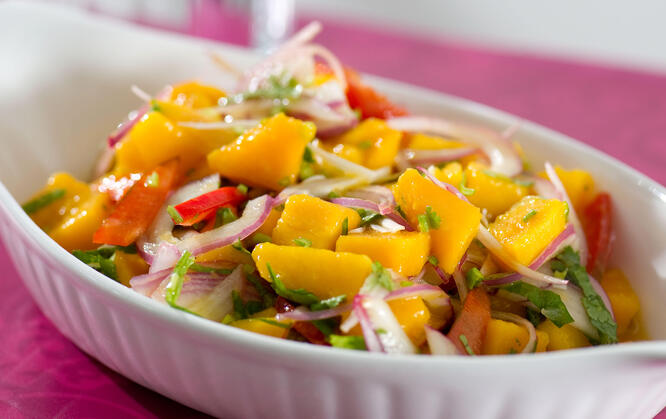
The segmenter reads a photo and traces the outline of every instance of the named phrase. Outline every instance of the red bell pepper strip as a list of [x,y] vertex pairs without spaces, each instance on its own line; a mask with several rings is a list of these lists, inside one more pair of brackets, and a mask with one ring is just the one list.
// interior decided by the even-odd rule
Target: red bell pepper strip
[[474,289],[469,292],[460,313],[456,319],[448,334],[449,338],[462,354],[473,355],[481,355],[488,324],[491,318],[490,307],[490,300],[484,289],[480,287]]
[[222,187],[189,200],[175,206],[174,208],[182,218],[177,224],[187,226],[192,225],[207,218],[218,209],[224,206],[235,206],[247,198],[247,195],[238,190],[236,187]]
[[610,195],[606,193],[599,193],[591,203],[586,206],[583,212],[583,218],[585,235],[588,243],[589,254],[586,263],[586,269],[591,274],[596,267],[603,271],[611,250],[612,238],[612,204]]
[[[109,216],[103,221],[101,227],[93,234],[93,242],[99,244],[106,244],[124,246],[130,245],[148,228],[164,203],[169,193],[182,180],[179,160],[172,160],[160,166],[152,172],[144,174],[123,197]],[[148,182],[148,178],[157,179],[152,183]]]
[[[302,321],[295,321],[292,326],[292,328],[304,337],[311,343],[321,345],[325,345],[330,346],[326,339],[326,337],[313,323]],[[279,295],[275,302],[276,311],[279,313],[289,312],[294,310],[295,306]]]
[[362,82],[358,74],[353,70],[346,68],[345,73],[348,85],[346,95],[351,108],[359,110],[363,119],[374,117],[375,118],[388,119],[392,117],[403,116],[408,114],[407,110],[393,103],[387,98]]

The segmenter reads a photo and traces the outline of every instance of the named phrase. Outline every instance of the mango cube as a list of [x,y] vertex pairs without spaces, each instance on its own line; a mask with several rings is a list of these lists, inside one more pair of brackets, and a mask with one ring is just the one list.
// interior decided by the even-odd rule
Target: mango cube
[[309,195],[300,194],[290,196],[285,203],[285,207],[272,234],[274,243],[284,245],[294,245],[294,240],[301,238],[310,240],[312,247],[333,250],[337,239],[341,235],[343,223],[346,218],[349,231],[359,226],[360,220],[359,214],[352,209],[337,205]]
[[431,136],[419,133],[409,135],[409,139],[406,148],[412,149],[423,150],[443,149],[452,148],[460,148],[464,146],[464,144],[460,142],[439,137]]
[[84,182],[79,181],[69,174],[64,172],[60,172],[54,174],[49,178],[45,187],[36,194],[33,198],[39,197],[59,189],[65,190],[63,196],[29,215],[33,221],[41,228],[47,232],[61,222],[64,217],[71,215],[72,211],[77,212],[78,205],[88,199],[92,193],[90,186]]
[[344,134],[339,139],[339,143],[347,145],[352,145],[364,151],[364,155],[362,164],[371,169],[377,169],[386,166],[392,166],[400,146],[402,136],[401,132],[390,128],[384,120],[373,118],[368,118]]
[[422,176],[415,169],[407,169],[398,180],[398,203],[407,216],[408,221],[414,226],[419,226],[418,217],[425,214],[429,206],[430,212],[437,214],[440,220],[438,227],[429,230],[432,252],[437,258],[440,266],[446,273],[452,273],[478,231],[481,216],[480,209],[460,199],[450,192],[441,188]]
[[418,274],[427,260],[430,250],[430,236],[426,233],[400,231],[393,233],[380,233],[372,232],[339,236],[335,247],[337,251],[368,255],[373,261],[379,261],[385,268],[389,268],[405,276],[413,276]]
[[553,199],[548,200],[533,196],[527,196],[522,199],[507,212],[497,217],[496,221],[489,226],[489,230],[503,246],[519,263],[527,265],[539,255],[553,239],[557,237],[565,228],[567,223],[568,207],[565,202]]
[[627,332],[632,321],[638,313],[640,309],[640,302],[630,283],[622,271],[618,269],[610,269],[603,274],[600,283],[609,298],[615,317],[618,328],[618,334],[621,335]]
[[[566,170],[559,166],[555,166],[555,170],[563,185],[577,213],[581,213],[587,204],[589,204],[595,195],[595,185],[593,177],[586,171],[579,169]],[[538,174],[547,179],[545,172]]]
[[537,343],[535,352],[546,352],[549,342],[549,336],[546,332],[539,330],[536,331],[537,339]]
[[116,251],[113,259],[115,264],[117,277],[118,282],[130,288],[129,280],[135,276],[144,274],[148,272],[149,266],[139,254],[131,254],[120,251]]
[[456,187],[461,183],[462,179],[463,169],[461,164],[457,162],[452,162],[447,164],[442,168],[440,168],[433,166],[430,169],[435,177],[441,181],[452,185]]
[[304,289],[312,293],[320,299],[326,299],[345,294],[348,302],[357,294],[368,275],[372,272],[372,261],[368,256],[342,252],[334,252],[330,250],[295,246],[283,246],[270,243],[261,243],[254,248],[252,256],[261,277],[271,282],[268,265],[288,289]]
[[401,327],[405,333],[416,346],[421,346],[425,341],[425,327],[428,323],[430,319],[430,312],[421,297],[417,296],[412,296],[405,298],[397,299],[389,301],[388,304]]
[[545,320],[537,327],[537,331],[545,332],[548,336],[547,350],[551,351],[584,347],[591,345],[583,333],[569,323],[559,328],[553,324],[550,320]]
[[314,138],[316,127],[310,122],[304,122],[297,119],[288,117],[281,113],[263,121],[257,126],[248,130],[235,141],[220,148],[208,154],[207,158],[209,166],[219,172],[223,176],[239,183],[263,187],[274,190],[279,190],[295,182],[299,171],[306,145]]
[[482,353],[486,355],[493,355],[517,353],[523,350],[529,339],[529,334],[525,328],[515,323],[497,319],[491,319],[488,324],[485,339],[484,338]]
[[79,203],[77,207],[71,209],[69,214],[63,218],[60,224],[56,226],[47,233],[64,248],[70,252],[77,249],[84,250],[90,250],[99,246],[92,242],[93,235],[100,226],[110,211],[110,199],[106,193],[93,192],[89,198]]
[[471,203],[481,208],[486,209],[490,219],[505,212],[514,204],[524,197],[528,195],[529,191],[528,187],[517,184],[509,178],[489,172],[486,167],[480,163],[472,162],[465,168],[466,186],[475,190],[473,194],[467,196]]

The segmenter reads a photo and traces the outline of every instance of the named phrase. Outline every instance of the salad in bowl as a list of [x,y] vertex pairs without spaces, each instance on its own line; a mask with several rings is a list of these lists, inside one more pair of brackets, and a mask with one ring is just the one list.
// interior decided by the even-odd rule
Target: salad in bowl
[[[622,269],[609,256],[613,242],[612,197],[599,188],[586,170],[549,164],[533,168],[512,138],[518,125],[501,132],[438,116],[416,115],[363,83],[359,74],[341,64],[329,50],[312,42],[322,26],[315,22],[305,27],[273,54],[245,73],[238,72],[236,86],[222,88],[191,81],[170,85],[153,95],[132,87],[143,103],[109,136],[91,183],[62,172],[50,176],[45,187],[22,206],[38,226],[84,263],[141,294],[188,314],[272,337],[348,349],[397,354],[464,356],[533,353],[648,339],[641,325],[639,301]],[[222,71],[234,72],[233,66],[216,56]]]

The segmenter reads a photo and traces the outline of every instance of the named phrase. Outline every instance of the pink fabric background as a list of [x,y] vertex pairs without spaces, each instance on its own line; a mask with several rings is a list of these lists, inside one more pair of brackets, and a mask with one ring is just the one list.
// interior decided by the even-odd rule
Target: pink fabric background
[[[360,70],[476,100],[551,127],[600,149],[648,175],[662,184],[666,183],[666,144],[663,140],[666,124],[666,77],[536,57],[497,53],[462,45],[422,39],[373,27],[325,20],[325,31],[318,40],[338,54],[345,63]],[[59,333],[37,308],[8,259],[5,250],[0,247],[0,329],[3,334],[0,346],[0,418],[38,417],[63,418],[171,417],[188,418],[204,416],[140,386],[116,374],[83,353]],[[243,16],[227,12],[223,14],[209,3],[199,1],[193,20],[197,23],[184,31],[197,35],[239,44],[247,44],[247,27]],[[666,410],[656,417],[666,419]]]

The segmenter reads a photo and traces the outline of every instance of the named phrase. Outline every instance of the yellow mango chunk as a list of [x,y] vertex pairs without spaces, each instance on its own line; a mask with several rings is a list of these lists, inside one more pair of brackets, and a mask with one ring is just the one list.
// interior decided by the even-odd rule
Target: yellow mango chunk
[[567,221],[568,207],[565,202],[553,199],[548,200],[533,196],[527,196],[511,207],[509,211],[497,217],[496,221],[489,226],[489,230],[503,246],[519,263],[527,265],[533,260],[545,249],[547,245],[565,229]]
[[263,121],[257,126],[248,130],[235,141],[220,148],[208,154],[208,164],[222,175],[236,182],[256,186],[265,187],[274,190],[279,190],[292,183],[296,180],[305,148],[308,142],[314,138],[316,127],[311,123],[288,117],[281,113]]
[[177,105],[190,107],[191,108],[203,108],[216,106],[219,98],[226,96],[225,92],[213,86],[205,85],[195,81],[190,81],[174,86],[169,99],[172,102]]
[[357,164],[364,164],[365,155],[364,151],[360,148],[354,145],[350,144],[344,144],[340,143],[331,145],[327,144],[323,144],[324,148],[329,151],[345,159]]
[[78,207],[79,203],[88,199],[92,192],[89,185],[76,179],[68,173],[60,172],[53,175],[49,178],[45,187],[32,197],[33,199],[49,193],[55,190],[62,189],[65,191],[63,196],[29,215],[38,226],[47,232],[52,228],[61,222],[64,217],[71,215],[72,210]]
[[113,259],[115,264],[117,277],[118,282],[130,288],[129,282],[132,277],[144,274],[148,272],[149,266],[139,254],[130,254],[120,251],[116,251]]
[[[559,166],[555,166],[555,170],[563,185],[577,213],[581,213],[587,204],[589,204],[595,195],[595,185],[593,177],[586,171],[579,169],[566,170]],[[538,174],[547,180],[548,178],[544,171]]]
[[488,171],[486,167],[480,163],[472,162],[465,168],[466,186],[469,188],[474,189],[474,193],[468,196],[471,203],[487,211],[490,219],[507,211],[510,207],[524,197],[528,195],[529,191],[529,187],[518,185],[509,178],[494,174]]
[[430,169],[435,177],[441,181],[452,185],[458,187],[462,180],[463,169],[461,164],[457,162],[452,162],[441,168],[434,166]]
[[263,243],[256,246],[252,253],[252,257],[262,278],[272,282],[267,266],[270,265],[272,270],[288,289],[304,289],[312,293],[320,299],[326,299],[345,294],[350,302],[372,270],[372,260],[366,256],[343,252],[334,252],[330,250],[295,246],[282,246],[269,243]]
[[440,217],[440,224],[438,228],[430,230],[432,254],[436,256],[439,262],[439,266],[447,273],[452,273],[477,232],[481,216],[480,209],[460,199],[455,195],[441,188],[422,176],[415,169],[407,169],[398,180],[398,203],[407,216],[408,221],[414,226],[418,226],[418,216],[425,214],[427,206]]
[[402,132],[389,128],[384,120],[373,118],[368,118],[344,134],[339,139],[340,143],[353,145],[360,149],[365,151],[362,164],[371,169],[376,169],[387,166],[392,166],[400,146],[402,136]]
[[392,300],[387,303],[391,309],[398,322],[405,333],[416,346],[422,345],[425,341],[425,327],[428,323],[430,319],[430,312],[421,297],[417,296],[410,297]]
[[271,236],[274,229],[277,225],[278,221],[281,216],[281,211],[277,210],[278,209],[273,208],[264,222],[257,230],[255,233],[259,233]]
[[256,313],[247,319],[233,321],[229,324],[234,327],[269,336],[280,338],[285,338],[289,332],[291,321],[275,321],[276,309],[271,307],[260,312]]
[[379,233],[375,232],[356,234],[351,234],[338,237],[335,248],[339,252],[347,252],[367,255],[374,261],[380,262],[385,268],[389,268],[405,276],[413,276],[418,274],[427,260],[430,252],[430,236],[426,233],[400,231],[393,233]]
[[78,203],[77,207],[70,210],[69,215],[64,217],[60,224],[51,229],[48,233],[55,241],[68,251],[77,250],[90,250],[99,246],[91,241],[94,233],[100,226],[110,211],[110,200],[107,194],[95,192],[86,200]]
[[488,324],[485,338],[483,344],[482,353],[486,355],[493,355],[515,353],[522,351],[529,339],[529,334],[525,328],[512,322],[496,319],[491,319]]
[[215,249],[211,250],[195,257],[196,263],[209,262],[216,262],[220,261],[231,262],[235,264],[243,264],[252,265],[252,257],[246,252],[236,249],[232,245],[228,245]]
[[312,247],[333,250],[337,239],[341,235],[344,219],[348,220],[348,231],[358,227],[360,220],[359,214],[352,209],[337,205],[309,195],[300,194],[291,196],[287,200],[283,211],[272,234],[274,243],[284,245],[295,245],[294,240],[301,238],[310,240]]
[[546,352],[548,344],[549,344],[549,336],[546,332],[539,330],[536,331],[537,339],[537,343],[535,352]]
[[567,324],[559,328],[553,324],[550,320],[545,320],[537,327],[538,331],[545,332],[548,336],[547,350],[551,351],[584,347],[591,345],[583,333],[570,324]]
[[602,287],[606,293],[610,301],[618,328],[618,335],[624,334],[628,329],[632,321],[638,313],[640,309],[640,302],[630,283],[622,271],[618,269],[610,269],[604,273],[600,281]]
[[417,133],[409,136],[409,140],[406,148],[412,149],[425,150],[455,148],[459,148],[464,146],[464,144],[453,140]]

